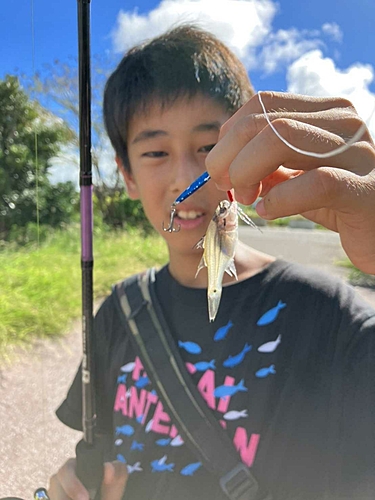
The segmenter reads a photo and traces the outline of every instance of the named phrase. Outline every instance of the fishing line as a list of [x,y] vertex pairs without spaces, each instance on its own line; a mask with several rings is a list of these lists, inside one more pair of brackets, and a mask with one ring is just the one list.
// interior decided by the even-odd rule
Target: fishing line
[[[261,96],[261,92],[258,92],[258,99],[263,111],[263,114],[268,124],[278,138],[288,147],[296,152],[307,156],[319,158],[328,158],[344,152],[356,142],[359,140],[366,130],[366,124],[364,121],[352,138],[346,143],[331,151],[324,153],[319,153],[311,151],[303,150],[295,146],[290,143],[280,134],[272,123],[268,115],[262,100]],[[373,110],[368,120],[369,122],[373,116],[375,111],[375,104]]]
[[[45,404],[46,400],[45,381],[45,372],[43,358],[42,359],[43,353],[41,353],[39,358],[41,383],[40,385],[42,402],[41,406],[42,416],[42,420],[43,450],[42,454],[43,458],[43,470],[47,471],[47,460],[46,437],[46,421],[47,423]],[[39,251],[40,245],[40,211],[39,188],[39,171],[38,142],[38,134],[37,125],[35,125],[34,136],[35,160],[35,178],[36,214],[37,236],[37,248]],[[35,23],[34,4],[34,0],[30,0],[31,22],[31,41],[32,63],[32,73],[34,78],[36,73],[35,54]]]

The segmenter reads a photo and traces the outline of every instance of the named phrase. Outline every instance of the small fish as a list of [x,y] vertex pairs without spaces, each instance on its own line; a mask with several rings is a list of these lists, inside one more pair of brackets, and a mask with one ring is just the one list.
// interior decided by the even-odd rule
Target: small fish
[[138,388],[143,388],[151,382],[147,376],[142,376],[144,377],[141,377],[136,381],[134,385]]
[[277,317],[281,309],[285,308],[287,303],[283,303],[280,299],[278,303],[275,307],[274,307],[269,310],[261,316],[257,323],[258,326],[263,326],[272,323]]
[[243,391],[241,392],[245,392],[249,390],[244,386],[244,379],[240,379],[242,380],[236,385],[232,386],[228,385],[224,385],[217,387],[214,391],[214,396],[220,398],[228,396],[232,396],[238,392]]
[[153,424],[153,419],[151,419],[147,424],[145,428],[145,432],[148,433],[152,430]]
[[115,441],[115,445],[118,446],[120,446],[123,442],[123,440],[122,439],[118,439]]
[[170,444],[171,440],[171,439],[166,438],[164,439],[160,439],[156,441],[156,444],[159,446],[166,446]]
[[121,462],[125,464],[126,464],[126,460],[124,456],[121,454],[117,454],[116,459]]
[[137,462],[133,465],[127,465],[128,473],[131,474],[134,472],[140,472],[144,470],[141,467],[141,463],[139,462]]
[[135,439],[132,443],[130,450],[133,451],[135,450],[142,451],[144,450],[144,444],[142,443],[138,443]]
[[252,346],[246,343],[244,347],[240,353],[234,356],[230,356],[223,362],[223,366],[226,367],[231,368],[236,366],[242,362],[247,352],[251,351],[252,347]]
[[167,457],[165,454],[160,460],[154,460],[151,464],[152,468],[152,472],[159,472],[168,471],[173,472],[173,469],[175,464],[173,463],[168,464],[166,463]]
[[117,378],[117,383],[120,384],[125,384],[127,379],[127,374],[124,374],[122,375]]
[[195,462],[197,463],[192,463],[183,468],[180,472],[181,475],[187,476],[191,476],[201,467],[202,463],[200,462]]
[[188,353],[193,354],[200,354],[202,350],[200,346],[197,343],[188,341],[184,342],[183,341],[179,341],[178,343],[179,347],[184,348]]
[[258,348],[258,351],[263,353],[267,353],[274,352],[281,341],[281,334],[280,334],[275,341],[270,341],[263,344]]
[[226,326],[224,326],[219,328],[216,332],[214,336],[214,341],[219,341],[225,339],[230,329],[233,325],[232,321],[230,319]]
[[207,292],[208,300],[209,322],[214,321],[219,307],[222,291],[222,283],[225,272],[237,280],[237,275],[234,261],[235,251],[238,240],[238,216],[247,223],[255,227],[255,224],[246,215],[238,205],[236,201],[222,200],[219,204],[215,211],[214,215],[208,226],[205,236],[196,244],[196,248],[203,248],[203,255],[197,269],[196,276],[202,268],[207,267],[208,273],[208,285]]
[[184,444],[184,442],[180,435],[178,435],[174,438],[173,438],[170,444],[170,445],[174,447],[178,447]]
[[135,367],[135,362],[130,362],[121,367],[121,371],[124,372],[129,373],[133,371]]
[[204,361],[193,364],[197,371],[204,371],[210,368],[210,369],[215,370],[215,360],[211,360],[210,362],[204,362]]
[[130,425],[124,425],[120,427],[116,427],[116,434],[119,435],[119,434],[123,435],[130,436],[134,434],[134,428]]
[[247,410],[248,409],[245,409],[241,411],[237,411],[233,410],[228,412],[223,415],[223,418],[226,420],[236,420],[240,418],[243,418],[248,417]]
[[268,376],[270,374],[276,374],[275,365],[273,364],[268,367],[265,367],[260,369],[255,373],[256,377],[260,378],[264,378]]

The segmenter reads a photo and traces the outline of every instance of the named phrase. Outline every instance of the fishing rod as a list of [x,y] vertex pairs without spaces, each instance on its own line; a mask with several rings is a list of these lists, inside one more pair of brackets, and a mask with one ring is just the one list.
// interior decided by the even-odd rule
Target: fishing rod
[[80,160],[80,202],[81,224],[81,260],[82,282],[82,414],[83,438],[76,447],[77,467],[77,475],[88,491],[91,499],[99,500],[100,496],[100,488],[103,476],[103,454],[100,442],[95,432],[96,426],[96,408],[94,378],[93,311],[93,219],[92,196],[92,168],[91,145],[91,69],[90,46],[90,0],[78,0],[78,49],[79,71],[79,138]]

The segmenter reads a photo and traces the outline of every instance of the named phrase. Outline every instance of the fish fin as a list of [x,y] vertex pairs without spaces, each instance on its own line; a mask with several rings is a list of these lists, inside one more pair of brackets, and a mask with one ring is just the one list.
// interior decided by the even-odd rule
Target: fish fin
[[196,249],[204,249],[205,236],[203,236],[196,244],[193,248]]
[[225,272],[236,279],[237,281],[238,279],[236,269],[234,261],[234,259],[231,259],[228,264],[226,270],[225,268]]
[[277,305],[278,308],[280,309],[286,307],[286,303],[283,303],[282,300],[279,300],[278,304]]
[[238,206],[237,207],[237,211],[238,215],[242,221],[254,228],[257,229],[261,232],[262,232],[260,228],[252,221],[242,209]]
[[200,270],[207,266],[204,256],[205,255],[203,255],[199,263],[198,268],[196,272],[195,277],[196,278]]

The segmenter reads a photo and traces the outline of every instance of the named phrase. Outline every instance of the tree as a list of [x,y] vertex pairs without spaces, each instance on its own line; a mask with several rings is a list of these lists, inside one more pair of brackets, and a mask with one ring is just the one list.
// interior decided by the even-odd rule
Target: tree
[[[24,226],[29,222],[36,222],[38,215],[38,204],[44,204],[43,195],[50,187],[48,176],[48,170],[51,164],[51,159],[57,155],[62,145],[67,143],[72,137],[70,129],[59,119],[36,102],[31,101],[20,85],[18,77],[7,75],[4,80],[0,80],[0,238],[5,240],[13,225]],[[56,199],[50,202],[55,203]]]
[[[91,80],[92,96],[91,114],[92,118],[92,164],[94,176],[93,180],[95,197],[95,205],[101,214],[104,222],[112,227],[121,228],[131,225],[141,226],[149,230],[149,225],[141,207],[140,203],[129,199],[121,176],[116,168],[108,171],[108,160],[104,161],[111,148],[109,141],[105,132],[102,117],[102,100],[105,83],[109,75],[115,67],[115,61],[106,56],[93,56],[92,61],[92,76]],[[36,97],[46,107],[53,108],[55,113],[67,122],[72,132],[70,140],[70,150],[74,151],[78,170],[79,153],[79,142],[78,135],[79,115],[78,92],[78,67],[76,59],[72,58],[67,62],[56,60],[53,64],[45,65],[43,71],[37,74],[32,80],[28,79],[27,87],[31,96]]]

